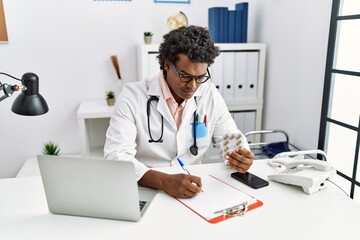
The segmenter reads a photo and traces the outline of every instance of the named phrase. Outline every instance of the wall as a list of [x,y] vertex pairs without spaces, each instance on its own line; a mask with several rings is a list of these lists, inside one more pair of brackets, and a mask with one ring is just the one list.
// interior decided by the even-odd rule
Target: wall
[[294,0],[286,1],[273,1],[263,1],[256,14],[263,18],[255,29],[260,29],[255,38],[268,44],[267,75],[265,97],[265,123],[264,128],[279,128],[284,129],[290,134],[290,141],[301,149],[317,149],[320,120],[320,116],[327,49],[332,0],[310,1],[298,1]]
[[[81,100],[103,99],[106,91],[119,83],[110,61],[110,55],[117,54],[119,59],[123,81],[137,81],[136,46],[143,43],[143,31],[154,31],[154,42],[161,42],[161,36],[167,32],[166,19],[175,12],[182,11],[188,16],[190,24],[207,26],[207,8],[214,6],[227,6],[232,10],[235,4],[242,1],[192,0],[192,4],[156,4],[151,0],[134,0],[127,2],[80,0],[76,1],[64,0],[60,1],[38,0],[3,0],[9,39],[9,43],[0,45],[0,71],[19,77],[26,72],[35,72],[40,78],[40,92],[47,100],[50,110],[46,115],[32,117],[26,117],[13,114],[10,109],[15,97],[9,98],[0,103],[1,121],[0,156],[0,178],[13,177],[27,158],[40,154],[43,143],[49,140],[59,143],[63,154],[80,152],[79,138],[76,112]],[[291,141],[303,148],[316,148],[319,128],[320,114],[331,0],[313,0],[251,0],[250,2],[248,42],[264,42],[268,44],[264,121],[264,128],[282,128],[289,132]],[[0,81],[4,83],[15,84],[11,79],[0,75]]]

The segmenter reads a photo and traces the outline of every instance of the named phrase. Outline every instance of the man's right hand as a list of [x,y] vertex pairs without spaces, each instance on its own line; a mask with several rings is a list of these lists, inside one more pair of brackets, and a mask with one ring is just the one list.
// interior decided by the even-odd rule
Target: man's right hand
[[196,196],[201,190],[202,185],[201,178],[196,176],[185,174],[168,174],[160,172],[153,170],[148,170],[139,181],[140,186],[148,187],[161,190],[165,192],[171,196],[181,198],[190,198]]

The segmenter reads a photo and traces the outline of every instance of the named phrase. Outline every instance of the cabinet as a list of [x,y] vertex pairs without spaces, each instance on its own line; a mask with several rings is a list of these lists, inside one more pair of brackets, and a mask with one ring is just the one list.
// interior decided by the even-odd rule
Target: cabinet
[[[262,121],[263,99],[265,60],[266,45],[261,43],[235,44],[216,44],[220,47],[221,55],[215,59],[215,63],[210,67],[211,79],[217,87],[224,98],[228,107],[240,130],[244,132],[261,129]],[[102,157],[106,131],[108,126],[113,107],[108,106],[105,101],[85,101],[80,104],[77,114],[80,134],[81,146],[81,154],[84,156],[91,156]],[[152,77],[159,72],[160,68],[157,60],[159,45],[155,44],[151,45],[138,45],[138,78],[141,79]],[[218,151],[214,149],[209,149],[207,158],[210,162],[218,160]],[[261,139],[254,139],[258,142]],[[249,139],[250,142],[255,140]],[[257,138],[261,136],[255,136]]]
[[114,107],[112,106],[108,106],[105,100],[98,101],[85,101],[81,103],[78,109],[77,114],[80,135],[81,155],[84,156],[103,157],[103,149],[105,142],[106,132],[109,125],[109,120]]

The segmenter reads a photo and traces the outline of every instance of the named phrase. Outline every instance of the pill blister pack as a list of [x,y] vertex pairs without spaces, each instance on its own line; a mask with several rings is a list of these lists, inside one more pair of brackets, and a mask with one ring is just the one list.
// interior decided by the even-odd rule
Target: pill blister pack
[[244,145],[243,144],[242,135],[239,133],[236,133],[232,134],[227,134],[223,136],[222,143],[222,153],[223,157],[225,156],[227,152],[232,151],[233,151],[237,148]]

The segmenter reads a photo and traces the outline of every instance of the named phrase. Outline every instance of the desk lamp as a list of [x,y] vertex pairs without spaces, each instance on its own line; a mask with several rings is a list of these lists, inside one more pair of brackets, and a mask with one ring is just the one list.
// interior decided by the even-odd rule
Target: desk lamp
[[12,106],[11,110],[15,113],[20,115],[33,116],[45,114],[49,110],[47,104],[45,100],[39,93],[39,79],[37,75],[33,73],[26,73],[19,79],[6,73],[0,72],[0,75],[5,75],[21,82],[21,86],[15,85],[10,85],[6,83],[2,84],[0,80],[0,92],[3,91],[4,95],[0,97],[0,102],[6,98],[11,96],[15,91],[22,90],[22,92],[15,100]]

